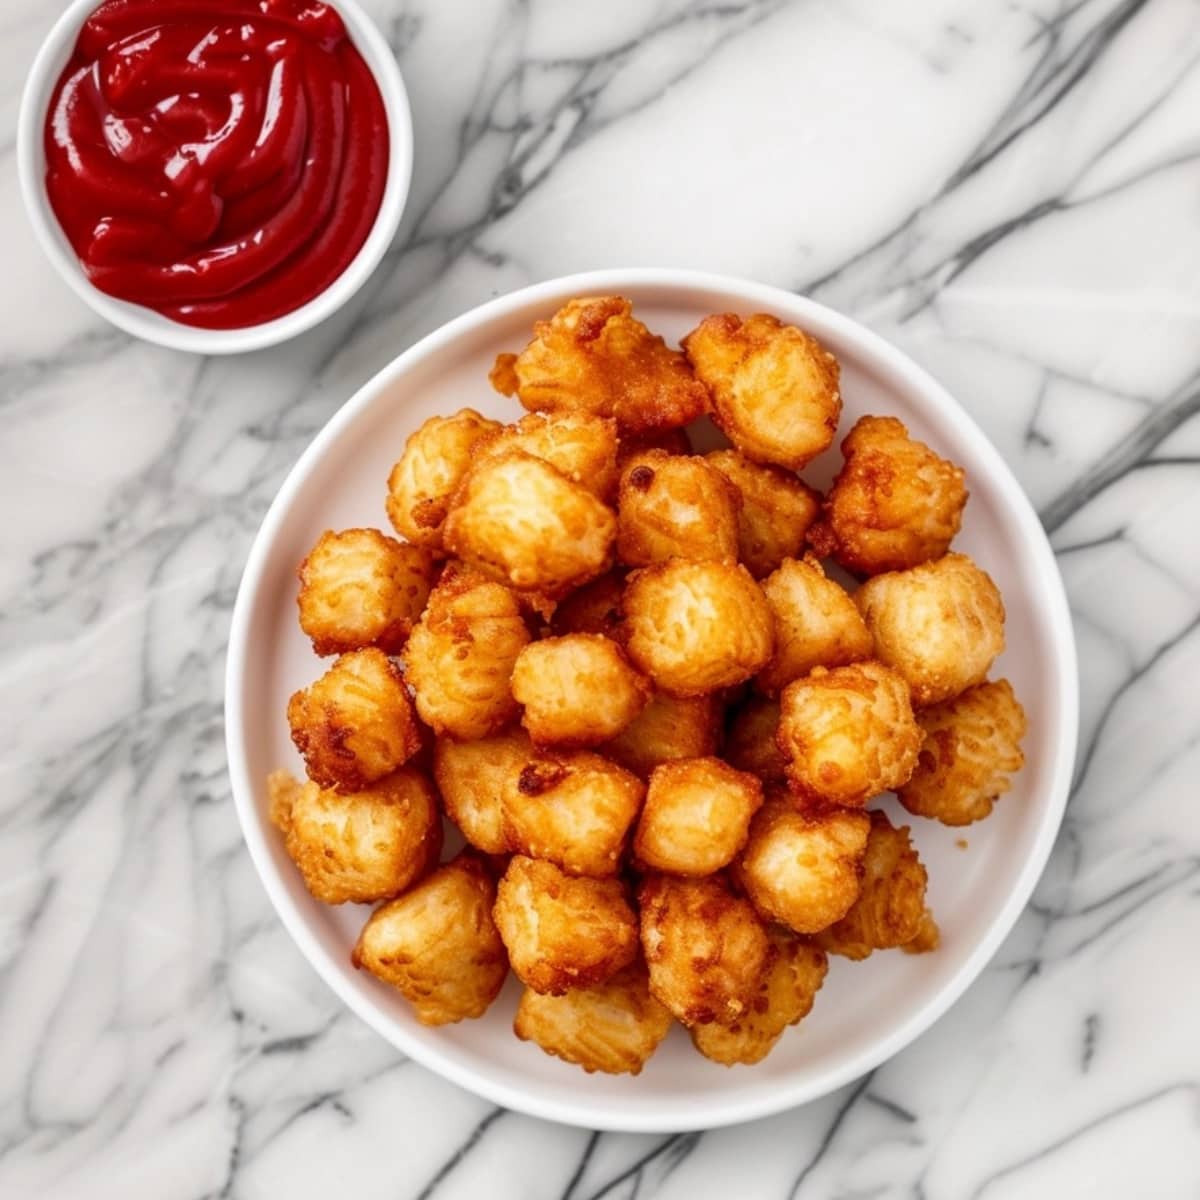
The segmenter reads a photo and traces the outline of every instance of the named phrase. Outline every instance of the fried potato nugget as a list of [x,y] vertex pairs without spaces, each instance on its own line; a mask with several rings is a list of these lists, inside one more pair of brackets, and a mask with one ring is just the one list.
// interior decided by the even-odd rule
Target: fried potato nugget
[[872,811],[870,815],[870,832],[863,861],[863,876],[859,897],[844,917],[816,936],[816,943],[828,952],[858,960],[865,958],[875,950],[904,946],[923,934],[927,911],[925,900],[927,873],[911,843],[909,826],[894,828],[884,812]]
[[404,767],[360,792],[345,794],[322,788],[310,781],[302,784],[286,771],[276,771],[269,777],[270,819],[284,836],[285,848],[299,870],[311,895],[328,904],[373,902],[397,896],[436,864],[442,846],[442,827],[435,794],[428,780],[418,771]]
[[823,983],[828,969],[826,952],[775,926],[768,931],[774,954],[765,978],[748,1012],[731,1026],[724,1026],[713,1023],[693,1027],[690,1032],[694,1045],[705,1057],[727,1066],[756,1064],[768,1055],[788,1026],[797,1024],[811,1011],[816,995]]
[[956,827],[988,817],[996,800],[1011,787],[1010,775],[1020,769],[1025,759],[1019,745],[1027,729],[1026,715],[1007,679],[973,686],[956,698],[920,711],[917,718],[925,737],[912,778],[896,793],[907,811]]
[[516,719],[519,710],[509,682],[518,656],[531,639],[515,595],[504,586],[461,564],[450,564],[430,596],[427,609],[410,636],[403,655],[407,680],[414,690],[416,707],[421,719],[439,735],[473,740],[496,732]]
[[820,495],[797,478],[793,473],[774,466],[758,464],[732,448],[709,452],[704,459],[722,473],[737,489],[742,501],[738,514],[738,557],[756,579],[762,579],[778,568],[785,559],[799,557],[808,530],[818,515],[820,508]]
[[616,419],[622,431],[635,434],[684,426],[701,415],[708,407],[708,391],[694,378],[682,354],[667,347],[664,341],[633,316],[631,302],[619,296],[572,299],[549,320],[535,323],[533,339],[519,355],[500,355],[489,378],[498,392],[516,397],[530,411],[578,411]]
[[619,645],[602,635],[578,633],[541,640],[525,647],[517,658],[512,677],[512,693],[524,707],[522,722],[536,745],[595,746],[618,735],[648,703],[652,690],[648,681],[632,667]]
[[763,803],[762,782],[752,775],[741,773],[715,757],[676,760],[662,765],[653,770],[634,838],[634,852],[639,864],[654,870],[685,876],[707,876],[726,867],[747,842],[750,820]]
[[603,746],[603,753],[644,779],[660,764],[678,759],[706,757],[716,752],[720,737],[721,705],[713,695],[682,700],[662,693],[655,693],[640,714],[615,738]]
[[550,625],[553,633],[559,636],[575,633],[599,634],[621,643],[624,636],[623,596],[625,584],[624,573],[614,570],[606,573],[570,594],[555,607]]
[[672,1021],[669,1011],[650,994],[646,967],[639,961],[601,984],[572,988],[560,996],[545,995],[526,988],[519,1003],[513,1027],[518,1039],[535,1042],[542,1050],[589,1072],[637,1075],[669,1031]]
[[487,854],[503,854],[512,850],[504,825],[504,797],[534,754],[529,738],[522,729],[512,729],[496,735],[471,741],[460,741],[442,737],[435,741],[433,772],[447,815],[471,845]]
[[562,411],[549,413],[533,412],[490,436],[479,448],[481,457],[503,455],[512,450],[521,451],[549,463],[570,481],[583,487],[603,500],[609,500],[615,494],[618,477],[617,460],[617,427],[615,421],[583,412]]
[[469,473],[456,496],[444,528],[444,543],[448,551],[501,577],[513,588],[559,595],[597,576],[609,567],[616,530],[616,515],[586,488],[572,482],[549,464],[517,449],[483,458]]
[[734,711],[725,739],[724,758],[736,769],[754,774],[765,783],[782,784],[786,782],[786,768],[787,760],[779,748],[776,737],[780,720],[780,707],[777,701],[761,697],[750,697]]
[[629,830],[637,816],[647,789],[639,778],[596,753],[578,751],[531,755],[502,789],[504,829],[509,848],[529,857],[550,861],[570,874],[600,877],[616,874]]
[[963,470],[910,437],[904,424],[896,418],[867,416],[860,419],[841,444],[845,461],[824,504],[824,519],[812,532],[812,542],[822,556],[831,556],[855,574],[868,575],[908,568],[943,556],[959,529],[968,494]]
[[301,629],[311,638],[315,654],[324,656],[374,646],[390,654],[399,652],[425,606],[433,582],[434,562],[429,550],[400,542],[373,529],[357,528],[338,532],[326,531],[300,565],[298,574],[301,586],[297,599]]
[[750,1010],[766,973],[771,953],[766,931],[750,903],[734,895],[719,876],[690,879],[651,874],[644,879],[639,890],[641,938],[650,977],[650,990],[678,1020],[688,1026],[713,1022],[732,1024]]
[[637,917],[627,901],[623,884],[615,878],[600,879],[567,875],[552,863],[518,855],[513,858],[498,885],[493,917],[508,952],[512,968],[525,985],[540,993],[561,994],[572,987],[602,983],[636,960],[638,944]]
[[922,739],[911,705],[907,686],[901,676],[878,662],[868,661],[828,670],[818,666],[806,677],[789,684],[782,693],[778,743],[788,760],[787,773],[790,787],[805,799],[848,806],[861,806],[877,794],[898,788],[908,780],[915,767]]
[[400,671],[380,649],[368,648],[341,655],[320,679],[290,697],[287,712],[292,741],[304,759],[308,777],[322,787],[348,792],[359,791],[401,766],[419,750],[421,741],[417,720]]
[[465,408],[449,417],[432,417],[408,438],[403,454],[392,470],[388,481],[387,514],[395,529],[411,542],[438,551],[442,544],[442,527],[451,499],[472,463],[478,442],[500,431],[501,424],[483,417],[473,409]]
[[736,560],[738,547],[738,512],[741,502],[738,491],[721,472],[701,458],[674,456],[660,450],[651,450],[630,458],[621,474],[618,502],[617,556],[625,566],[645,566],[675,557],[692,560]]
[[1004,605],[994,581],[967,556],[951,552],[941,559],[903,571],[886,573],[868,580],[853,597],[874,640],[876,657],[904,677],[910,687],[913,704],[918,708],[943,702],[984,681],[992,664],[1004,648]]
[[699,696],[738,684],[760,671],[773,652],[773,625],[770,610],[762,591],[744,567],[732,563],[673,560],[636,571],[630,578],[624,598],[628,651],[636,666],[649,675],[660,690],[681,697]]
[[439,868],[404,895],[377,908],[362,929],[352,954],[352,962],[398,990],[413,1006],[417,1019],[425,1025],[440,1025],[482,1016],[500,991],[509,970],[505,952],[491,914],[496,889],[484,865],[473,855],[465,852]]
[[851,596],[835,582],[827,578],[819,560],[809,554],[803,560],[787,559],[761,585],[772,613],[775,636],[775,652],[771,660],[755,679],[755,686],[765,694],[776,695],[789,683],[807,674],[816,666],[834,667],[869,658],[874,650],[871,636]]
[[734,876],[759,912],[801,934],[813,934],[845,916],[859,895],[863,860],[870,828],[870,818],[864,811],[826,807],[800,812],[786,794],[774,793],[767,800],[752,822],[748,842],[735,865]]
[[710,388],[714,421],[739,451],[756,462],[773,463],[796,471],[832,444],[841,411],[838,361],[814,337],[767,314],[757,314],[744,319],[728,313],[706,317],[681,343],[698,379]]

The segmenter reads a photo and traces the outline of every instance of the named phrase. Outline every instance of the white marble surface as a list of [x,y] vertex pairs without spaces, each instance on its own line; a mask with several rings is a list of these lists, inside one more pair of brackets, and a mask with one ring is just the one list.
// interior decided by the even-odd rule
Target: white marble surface
[[[678,1],[367,0],[397,49],[413,97],[418,157],[410,209],[393,253],[355,306],[295,345],[231,361],[206,361],[143,346],[104,327],[70,296],[33,245],[20,213],[11,143],[21,80],[59,0],[6,0],[0,13],[3,293],[0,327],[0,647],[0,1197],[9,1198],[389,1197],[780,1197],[1194,1197],[1200,1189],[1200,826],[1194,818],[1200,737],[1200,7],[1192,0]],[[483,299],[527,282],[593,266],[686,265],[741,274],[809,293],[875,326],[941,377],[994,438],[1043,514],[1068,581],[1082,657],[1083,752],[1065,828],[1033,903],[991,967],[942,1023],[875,1074],[817,1104],[746,1127],[669,1137],[590,1135],[499,1111],[408,1063],[338,1006],[276,921],[240,842],[223,763],[221,681],[229,612],[248,544],[279,482],[312,435],[359,383],[425,331]]]

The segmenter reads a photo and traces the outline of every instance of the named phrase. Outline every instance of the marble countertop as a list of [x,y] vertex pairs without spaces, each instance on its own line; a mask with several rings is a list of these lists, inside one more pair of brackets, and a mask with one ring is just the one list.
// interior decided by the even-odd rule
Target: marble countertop
[[[762,1198],[909,1196],[929,1200],[1196,1195],[1200,1185],[1200,826],[1193,818],[1200,743],[1200,8],[1193,0],[1029,0],[618,2],[368,0],[406,71],[416,126],[416,176],[405,223],[385,265],[350,309],[290,346],[232,360],[205,360],[141,345],[103,325],[69,294],[35,246],[20,211],[12,142],[21,80],[60,0],[7,0],[0,14],[4,161],[0,199],[5,284],[0,332],[0,547],[0,828],[0,1197],[67,1200],[229,1197]],[[994,439],[1040,510],[1068,583],[1082,663],[1083,731],[1076,786],[1058,846],[1032,903],[992,965],[941,1023],[874,1074],[817,1103],[749,1126],[665,1137],[588,1134],[497,1110],[405,1060],[343,1009],[296,951],[270,907],[241,842],[225,772],[221,694],[228,621],[245,553],[278,483],[312,436],[361,382],[426,331],[483,300],[526,283],[589,267],[680,265],[744,275],[809,294],[870,324],[938,375]]]

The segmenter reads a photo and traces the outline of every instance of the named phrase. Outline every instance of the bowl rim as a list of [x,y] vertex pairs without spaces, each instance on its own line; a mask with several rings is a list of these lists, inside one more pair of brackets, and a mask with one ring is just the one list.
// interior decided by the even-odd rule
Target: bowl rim
[[17,123],[17,160],[20,191],[28,219],[40,248],[70,289],[99,316],[131,336],[171,349],[207,355],[228,355],[258,350],[294,338],[332,315],[356,294],[386,255],[405,210],[412,177],[414,138],[410,104],[398,62],[381,31],[356,0],[330,0],[380,88],[388,124],[389,160],[383,199],[369,234],[353,260],[331,284],[303,306],[270,321],[235,329],[217,330],[181,324],[145,306],[111,297],[92,285],[61,229],[46,194],[43,134],[47,109],[58,75],[83,23],[102,0],[74,0],[53,24],[36,54],[22,90]]
[[[925,1032],[955,1003],[986,966],[1023,911],[1044,868],[1059,831],[1069,795],[1077,745],[1079,706],[1076,648],[1066,592],[1050,543],[1031,503],[996,447],[942,385],[884,337],[831,308],[783,289],[731,276],[679,269],[636,268],[589,271],[534,284],[478,305],[423,337],[365,382],[320,430],[285,478],[252,544],[234,606],[226,663],[225,734],[233,797],[247,847],[272,904],[305,958],[352,1012],[408,1057],[461,1087],[503,1107],[548,1120],[595,1130],[663,1133],[723,1127],[769,1116],[824,1096],[875,1069]],[[243,696],[247,673],[250,623],[271,549],[285,517],[327,447],[411,365],[462,336],[512,311],[543,301],[550,305],[570,296],[615,293],[645,287],[679,291],[723,291],[741,296],[747,309],[784,309],[855,342],[863,353],[922,392],[983,459],[1005,507],[1039,564],[1056,652],[1055,694],[1050,699],[1061,729],[1043,817],[1034,844],[1007,899],[958,969],[932,997],[889,1035],[816,1076],[780,1085],[756,1097],[716,1097],[695,1108],[643,1117],[624,1112],[618,1099],[589,1103],[582,1088],[579,1102],[562,1103],[475,1073],[425,1043],[407,1040],[366,996],[324,968],[324,953],[277,873],[268,848],[247,765]]]

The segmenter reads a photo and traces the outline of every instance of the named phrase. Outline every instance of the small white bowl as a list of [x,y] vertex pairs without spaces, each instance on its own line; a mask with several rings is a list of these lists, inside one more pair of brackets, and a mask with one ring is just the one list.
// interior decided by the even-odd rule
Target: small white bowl
[[146,307],[117,299],[97,289],[89,280],[50,205],[45,185],[44,129],[47,110],[61,72],[69,59],[84,21],[99,6],[100,0],[75,0],[56,23],[37,54],[23,90],[17,130],[17,156],[22,197],[34,232],[46,255],[72,290],[98,314],[130,335],[173,349],[209,355],[242,353],[278,344],[307,330],[333,314],[360,288],[382,259],[398,227],[407,198],[412,168],[413,134],[407,94],[397,62],[383,35],[354,0],[332,1],[377,82],[386,111],[390,143],[389,166],[382,203],[372,229],[356,257],[330,286],[302,307],[268,322],[232,330],[208,330],[179,323]]
[[[227,663],[226,734],[233,793],[248,846],[271,900],[302,952],[347,1005],[397,1048],[458,1084],[509,1108],[593,1129],[664,1131],[711,1127],[760,1117],[821,1096],[874,1068],[931,1026],[980,972],[1022,911],[1050,853],[1066,802],[1075,750],[1078,714],[1075,651],[1067,603],[1052,552],[1033,509],[996,450],[951,396],[898,350],[842,315],[782,290],[727,278],[673,270],[628,270],[585,274],[541,284],[485,304],[426,337],[368,382],[327,424],[283,483],[251,550],[234,612]],[[758,1066],[726,1069],[696,1054],[682,1029],[674,1029],[639,1077],[587,1075],[514,1038],[510,1025],[519,989],[513,979],[484,1019],[441,1028],[422,1027],[398,994],[350,965],[350,950],[369,908],[324,906],[311,898],[268,821],[264,778],[277,766],[303,769],[289,739],[285,710],[288,696],[325,670],[297,626],[295,567],[324,529],[366,525],[388,528],[384,510],[387,475],[410,433],[429,417],[471,405],[489,416],[512,421],[522,410],[490,390],[486,376],[497,352],[521,348],[535,319],[548,316],[570,297],[612,293],[627,295],[646,324],[674,342],[708,313],[766,311],[813,332],[842,360],[843,432],[865,412],[895,414],[919,437],[966,468],[971,496],[956,547],[970,554],[997,580],[1008,608],[1007,647],[993,674],[1010,678],[1027,711],[1026,765],[988,820],[965,831],[908,816],[890,798],[883,806],[909,826],[930,874],[930,900],[943,932],[942,946],[933,954],[880,953],[859,964],[836,958],[811,1015]],[[841,457],[834,448],[803,473],[819,487],[828,483]]]

